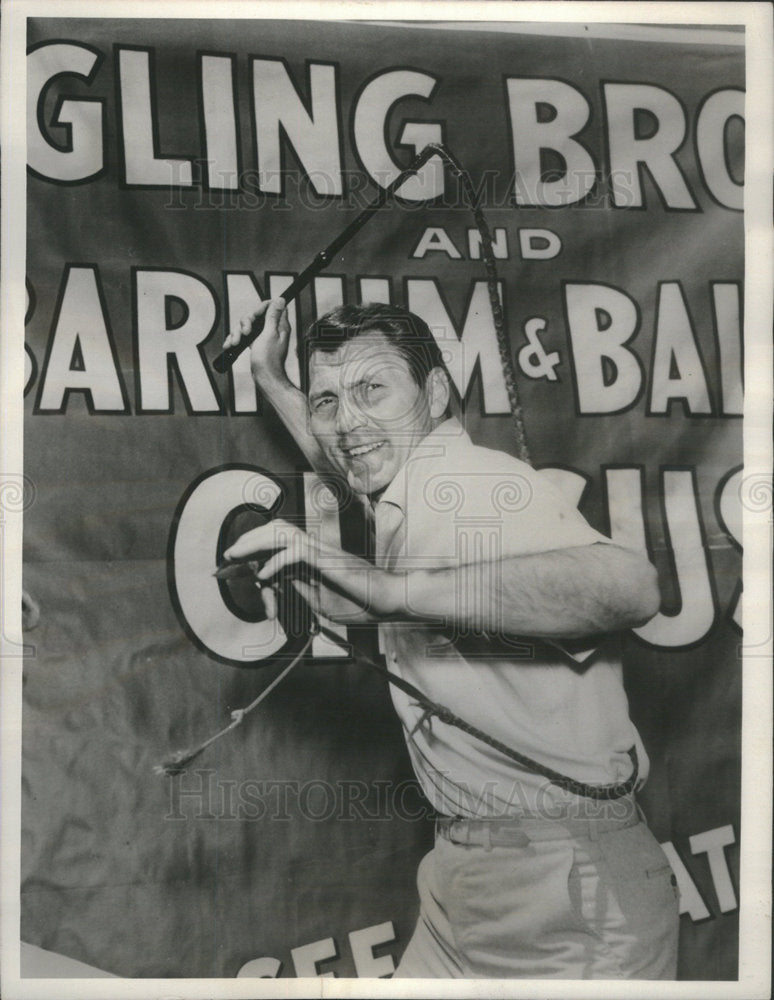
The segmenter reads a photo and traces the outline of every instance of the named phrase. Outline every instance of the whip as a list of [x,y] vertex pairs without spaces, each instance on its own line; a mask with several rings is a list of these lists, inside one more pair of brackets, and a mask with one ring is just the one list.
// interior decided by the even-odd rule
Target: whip
[[[515,429],[517,457],[529,463],[529,456],[515,371],[499,293],[498,280],[490,230],[480,205],[480,196],[476,191],[469,174],[445,146],[433,143],[424,147],[411,163],[360,212],[330,244],[320,251],[281,295],[286,303],[293,301],[335,258],[341,250],[390,198],[394,195],[407,179],[417,173],[432,156],[438,155],[461,182],[465,198],[472,213],[481,239],[482,258],[485,266],[488,292],[504,379]],[[265,320],[261,315],[253,323],[251,331],[238,344],[223,351],[211,362],[217,372],[224,373],[231,367],[236,359],[262,332]]]
[[[601,785],[590,785],[560,773],[516,750],[470,723],[441,704],[434,702],[413,684],[379,664],[360,649],[357,662],[362,662],[380,675],[388,682],[410,696],[423,712],[408,738],[420,727],[435,717],[445,724],[461,730],[501,753],[523,770],[544,777],[552,784],[575,795],[599,801],[615,800],[630,794],[636,786],[639,775],[639,762],[635,745],[627,751],[632,767],[631,775],[624,781]],[[245,716],[259,705],[264,699],[302,659],[308,651],[314,636],[320,634],[337,644],[341,642],[341,638],[318,621],[313,620],[307,641],[303,648],[285,669],[246,707],[232,712],[230,724],[195,747],[174,753],[154,769],[154,773],[172,776],[184,772],[190,762],[211,744],[241,724]]]

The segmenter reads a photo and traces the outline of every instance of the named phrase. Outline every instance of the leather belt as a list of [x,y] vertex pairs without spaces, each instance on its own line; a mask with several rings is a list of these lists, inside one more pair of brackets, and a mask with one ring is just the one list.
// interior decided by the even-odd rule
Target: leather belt
[[492,847],[527,847],[531,842],[570,839],[597,840],[602,834],[631,827],[641,822],[641,817],[632,799],[631,808],[618,815],[603,815],[587,817],[562,817],[554,819],[533,816],[495,817],[482,819],[461,817],[437,817],[435,824],[436,836],[458,845]]

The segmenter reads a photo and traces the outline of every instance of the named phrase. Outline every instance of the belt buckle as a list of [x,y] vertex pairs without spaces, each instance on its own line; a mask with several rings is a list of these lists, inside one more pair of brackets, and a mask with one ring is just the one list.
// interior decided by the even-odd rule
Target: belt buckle
[[435,835],[452,842],[452,827],[459,820],[455,817],[439,816],[435,818]]
[[472,836],[472,828],[470,822],[464,817],[445,817],[437,817],[435,823],[436,835],[448,840],[450,843],[468,847],[474,843]]

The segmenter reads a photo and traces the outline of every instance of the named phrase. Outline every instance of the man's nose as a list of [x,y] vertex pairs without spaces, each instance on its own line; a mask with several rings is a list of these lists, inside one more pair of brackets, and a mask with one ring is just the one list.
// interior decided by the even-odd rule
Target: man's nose
[[362,411],[355,401],[349,399],[343,393],[340,397],[336,415],[336,429],[339,434],[343,435],[348,433],[365,423],[365,417]]

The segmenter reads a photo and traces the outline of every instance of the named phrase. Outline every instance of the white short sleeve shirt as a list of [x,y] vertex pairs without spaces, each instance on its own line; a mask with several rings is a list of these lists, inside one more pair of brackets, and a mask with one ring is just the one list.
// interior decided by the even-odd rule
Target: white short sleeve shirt
[[[620,664],[608,641],[582,662],[550,644],[530,637],[467,633],[442,624],[410,623],[380,624],[380,639],[389,669],[407,679],[432,699],[517,751],[579,781],[600,785],[625,780],[631,773],[630,747],[636,746],[643,781],[649,765],[638,734],[629,717]],[[430,569],[477,563],[496,575],[501,558],[611,541],[592,529],[574,506],[541,473],[503,452],[475,446],[456,419],[447,420],[421,442],[374,507],[377,564],[391,570]],[[549,810],[569,799],[545,778],[523,770],[494,748],[435,717],[421,722],[423,711],[409,696],[392,686],[392,699],[404,728],[414,769],[426,795],[441,815],[483,816]]]

